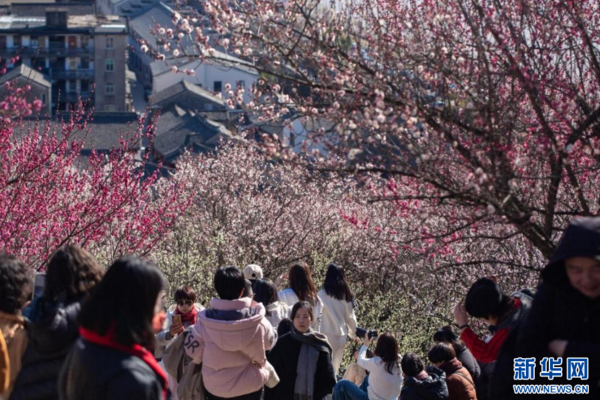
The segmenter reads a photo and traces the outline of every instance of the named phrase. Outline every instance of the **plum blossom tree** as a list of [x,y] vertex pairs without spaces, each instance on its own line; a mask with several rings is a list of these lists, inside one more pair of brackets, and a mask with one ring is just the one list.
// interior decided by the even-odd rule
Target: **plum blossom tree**
[[[174,15],[174,34],[195,35],[196,51],[170,46],[190,58],[211,59],[211,48],[225,47],[261,72],[263,79],[250,89],[255,100],[246,106],[249,112],[260,114],[261,121],[287,123],[299,118],[304,121],[307,135],[300,147],[313,160],[323,161],[322,169],[356,174],[380,172],[382,179],[372,185],[371,200],[384,200],[397,225],[394,231],[404,231],[401,243],[431,257],[434,264],[458,267],[481,263],[536,269],[550,255],[567,220],[577,215],[595,215],[600,208],[598,193],[600,144],[600,4],[594,0],[519,0],[507,2],[496,0],[363,0],[357,1],[276,0],[207,0],[202,11],[194,15]],[[264,137],[273,154],[287,158],[296,156],[289,144],[275,137]],[[461,249],[492,244],[493,248],[468,258]],[[517,261],[505,251],[492,251],[503,246],[522,249]],[[208,36],[201,27],[208,22],[221,36]],[[234,104],[239,95],[234,92],[229,95]]]
[[89,130],[90,117],[83,114],[82,106],[59,125],[50,121],[32,121],[6,117],[0,127],[0,250],[19,256],[35,269],[43,269],[46,260],[55,249],[67,243],[74,243],[93,249],[101,258],[110,259],[125,253],[146,254],[163,236],[189,204],[193,194],[184,183],[159,179],[159,173],[145,174],[145,157],[139,158],[135,150],[137,141],[152,134],[142,126],[132,126],[128,135],[124,136],[119,147],[107,154],[93,153],[85,164],[80,158],[85,132]]
[[308,169],[302,164],[273,160],[269,153],[249,143],[231,142],[221,146],[217,154],[185,155],[178,163],[178,171],[172,176],[175,182],[185,182],[193,188],[197,195],[193,203],[151,254],[166,276],[172,290],[183,284],[191,284],[196,290],[201,301],[206,304],[214,294],[212,290],[212,277],[217,266],[232,264],[242,267],[255,262],[263,267],[266,277],[274,280],[295,261],[302,259],[311,265],[317,286],[321,286],[328,263],[335,262],[343,266],[359,303],[363,305],[358,312],[359,323],[383,330],[402,331],[403,347],[415,349],[429,345],[431,335],[437,327],[448,324],[453,303],[472,282],[465,276],[494,274],[508,291],[535,283],[532,273],[518,265],[536,265],[535,252],[529,257],[528,243],[515,239],[501,242],[468,239],[448,245],[448,250],[468,261],[491,251],[507,262],[503,265],[480,264],[450,268],[436,265],[436,258],[424,251],[429,245],[420,240],[411,243],[414,233],[422,229],[433,230],[445,222],[442,217],[426,219],[390,216],[389,202],[370,203],[364,200],[370,196],[369,184],[378,186],[376,174],[361,180]]

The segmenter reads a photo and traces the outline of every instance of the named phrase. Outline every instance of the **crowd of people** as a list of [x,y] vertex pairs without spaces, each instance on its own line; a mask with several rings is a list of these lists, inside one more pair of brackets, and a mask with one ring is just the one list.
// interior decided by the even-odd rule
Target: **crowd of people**
[[[581,383],[590,385],[587,398],[600,399],[600,217],[576,219],[567,227],[554,256],[542,272],[539,288],[505,294],[492,277],[477,279],[454,309],[456,327],[443,326],[433,335],[426,359],[399,347],[398,340],[391,332],[378,333],[358,328],[355,313],[355,300],[342,267],[329,264],[322,289],[318,292],[308,265],[299,261],[288,270],[289,287],[282,288],[285,275],[273,282],[264,278],[261,266],[250,264],[243,271],[233,265],[217,268],[213,283],[217,296],[205,307],[198,303],[193,287],[181,286],[173,292],[173,305],[165,309],[163,300],[166,283],[159,269],[150,262],[134,257],[120,258],[105,270],[88,251],[72,244],[56,251],[47,264],[45,289],[32,300],[33,284],[30,267],[11,255],[0,255],[0,400],[54,399],[213,400],[227,399],[250,400],[419,400],[487,400],[519,398],[512,389],[515,382],[514,362],[515,358],[575,357],[589,359],[589,376]],[[349,340],[357,344],[353,363],[342,370],[342,359]],[[488,325],[488,334],[482,337],[470,326],[476,319]],[[552,384],[572,384],[565,375],[555,377]],[[539,373],[526,383],[545,383]]]

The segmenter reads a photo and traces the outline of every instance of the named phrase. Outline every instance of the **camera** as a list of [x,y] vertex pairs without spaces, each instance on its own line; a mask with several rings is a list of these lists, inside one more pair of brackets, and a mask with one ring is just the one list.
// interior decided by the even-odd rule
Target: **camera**
[[363,339],[364,339],[367,334],[369,335],[369,339],[377,338],[379,333],[375,330],[370,330],[358,327],[357,327],[355,333],[356,337]]

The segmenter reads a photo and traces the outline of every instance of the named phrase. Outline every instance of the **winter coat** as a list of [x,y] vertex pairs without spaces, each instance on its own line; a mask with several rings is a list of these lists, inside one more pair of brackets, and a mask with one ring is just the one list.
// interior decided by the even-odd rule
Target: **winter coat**
[[186,353],[196,365],[202,363],[202,376],[206,390],[214,396],[228,398],[256,392],[261,389],[271,374],[264,367],[266,359],[265,352],[273,347],[277,339],[277,333],[266,319],[264,306],[248,298],[241,298],[236,300],[213,299],[210,304],[211,308],[201,311],[195,324],[184,345]]
[[58,381],[58,390],[61,400],[162,400],[163,395],[161,382],[155,372],[140,358],[121,351],[92,343],[80,338],[76,342],[69,354],[60,373]]
[[2,335],[4,346],[0,350],[2,354],[0,354],[0,398],[9,398],[16,378],[21,368],[22,358],[28,343],[27,334],[24,328],[24,318],[19,315],[11,315],[0,312],[0,335]]
[[458,359],[454,358],[454,359],[440,366],[440,369],[446,373],[446,382],[449,394],[449,400],[477,400],[475,385],[473,379],[467,370]]
[[[319,333],[321,330],[322,318],[324,305],[322,299],[317,295],[317,300],[315,304],[312,304],[313,309],[313,313],[314,319],[311,328]],[[291,309],[296,303],[300,301],[298,297],[294,291],[290,288],[278,292],[278,299],[288,305]]]
[[445,400],[449,398],[448,389],[445,380],[445,373],[438,369],[430,367],[428,371],[428,376],[422,380],[407,376],[405,377],[399,400]]
[[480,366],[477,361],[473,355],[465,345],[460,351],[458,351],[456,356],[457,358],[467,370],[475,382],[479,380],[481,373]]
[[[542,282],[538,288],[528,318],[524,321],[519,330],[503,350],[506,354],[506,362],[496,367],[491,391],[493,399],[526,398],[539,398],[539,395],[515,395],[511,393],[513,384],[589,384],[589,395],[583,397],[593,399],[600,399],[600,388],[598,384],[600,380],[600,298],[592,299],[586,297],[570,285],[564,264],[566,259],[578,256],[596,258],[600,255],[600,217],[575,219],[566,230],[553,257],[541,274]],[[547,349],[550,342],[558,339],[568,341],[561,367],[563,371],[563,377],[556,377],[551,381],[539,376],[540,368],[539,361],[546,357],[557,357]],[[513,361],[515,357],[536,357],[535,379],[526,381],[514,381]],[[567,380],[567,361],[569,357],[589,357],[589,379],[585,381],[577,379]],[[561,394],[553,394],[551,399],[571,399],[573,395]]]
[[[296,340],[288,333],[279,338],[276,346],[268,353],[268,359],[275,369],[280,379],[280,383],[272,389],[265,387],[265,400],[290,400],[294,399],[294,392],[297,373],[297,366],[300,353],[302,347],[302,343]],[[336,381],[330,354],[320,350],[317,362],[314,385],[313,400],[320,400],[327,395],[332,393],[335,385]]]
[[323,313],[320,332],[328,336],[349,336],[354,339],[357,323],[352,302],[337,299],[328,295],[325,290],[322,290],[317,294],[323,303]]
[[29,342],[22,360],[22,368],[16,380],[13,392],[10,398],[12,400],[41,399],[58,399],[57,384],[58,375],[69,350],[79,336],[77,319],[80,309],[80,302],[76,301],[66,304],[61,301],[50,301],[41,296],[32,303],[29,315],[31,322],[27,327]]
[[269,304],[266,307],[266,314],[265,318],[270,322],[272,326],[276,329],[281,321],[282,320],[290,317],[291,312],[291,308],[284,303],[280,301]]

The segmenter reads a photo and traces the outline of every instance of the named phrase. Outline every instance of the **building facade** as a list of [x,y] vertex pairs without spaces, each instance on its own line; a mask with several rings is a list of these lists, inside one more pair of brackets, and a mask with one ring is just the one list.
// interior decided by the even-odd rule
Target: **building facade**
[[129,32],[127,20],[123,17],[96,15],[94,4],[70,3],[56,3],[52,4],[27,4],[11,5],[8,15],[0,15],[0,56],[5,67],[9,69],[16,67],[22,63],[45,75],[52,84],[51,105],[53,110],[66,111],[76,104],[80,98],[98,112],[124,112],[130,109],[126,88],[127,39]]

